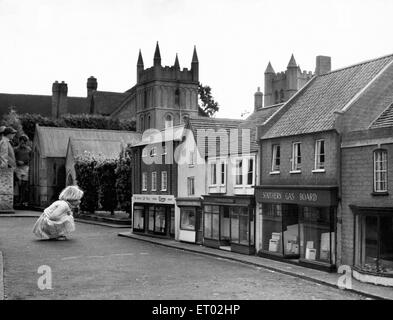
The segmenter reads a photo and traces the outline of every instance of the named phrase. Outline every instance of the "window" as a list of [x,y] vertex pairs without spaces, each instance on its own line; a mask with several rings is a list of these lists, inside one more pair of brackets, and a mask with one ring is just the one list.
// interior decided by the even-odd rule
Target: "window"
[[219,240],[219,212],[220,214],[219,206],[211,205],[205,205],[204,208],[204,238]]
[[292,171],[300,171],[301,169],[301,143],[297,142],[292,144]]
[[180,229],[185,230],[195,231],[196,225],[196,212],[195,208],[181,208],[180,225]]
[[187,191],[189,196],[191,196],[195,195],[195,177],[188,177],[187,180]]
[[220,180],[220,183],[221,185],[225,185],[226,170],[226,166],[225,162],[221,162]]
[[271,171],[274,172],[279,172],[280,170],[280,145],[273,145],[272,148],[272,167]]
[[133,229],[136,229],[142,231],[144,230],[144,208],[145,207],[136,205],[134,206],[133,219]]
[[315,146],[315,170],[323,170],[325,167],[325,145],[324,140],[317,140]]
[[216,177],[217,171],[217,164],[215,163],[211,163],[211,171],[210,169],[211,175],[211,185],[216,185],[217,183],[217,175]]
[[195,151],[190,151],[189,154],[189,166],[194,166],[195,162],[194,163]]
[[142,174],[142,191],[147,191],[147,174],[148,173],[144,172]]
[[231,243],[237,243],[245,245],[249,245],[254,243],[254,239],[253,231],[254,227],[253,220],[253,212],[249,213],[249,209],[246,207],[238,207],[234,206],[229,208],[231,219]]
[[152,180],[151,184],[152,182],[151,189],[152,191],[156,191],[157,189],[157,172],[152,172]]
[[180,93],[179,89],[176,89],[175,92],[175,105],[178,106],[180,105]]
[[374,152],[374,191],[377,192],[387,192],[387,151],[385,150],[377,150],[375,151]]
[[236,185],[242,185],[243,183],[243,161],[242,159],[238,159],[237,161],[236,159]]
[[161,191],[167,191],[167,171],[162,171],[161,174]]
[[253,158],[249,158],[248,161],[247,182],[247,185],[252,185],[254,181],[254,160]]
[[173,119],[171,115],[169,113],[167,116],[166,114],[165,121],[165,128],[173,127]]

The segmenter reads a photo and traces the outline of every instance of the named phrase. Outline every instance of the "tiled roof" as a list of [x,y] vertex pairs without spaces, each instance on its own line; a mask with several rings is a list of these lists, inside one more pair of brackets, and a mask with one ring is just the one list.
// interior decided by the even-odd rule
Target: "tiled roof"
[[93,95],[94,107],[94,113],[102,114],[106,115],[110,115],[114,110],[118,108],[123,101],[129,94],[130,93],[105,92],[107,91],[95,91]]
[[264,139],[330,130],[334,128],[335,112],[343,109],[351,100],[357,94],[369,84],[379,72],[393,60],[393,55],[389,55],[328,73],[314,78],[304,87],[277,112],[281,115],[277,119],[262,137]]
[[37,126],[37,133],[34,138],[39,140],[41,157],[56,157],[65,158],[66,156],[69,138],[95,140],[106,140],[119,141],[126,144],[130,143],[133,144],[138,142],[142,139],[139,133],[128,131],[105,130],[89,129],[63,128],[53,127],[45,127]]
[[[43,116],[51,116],[52,110],[52,96],[46,95],[13,94],[8,94],[0,93],[0,119],[3,114],[9,113],[9,107],[14,107],[18,114],[22,114],[26,113],[35,114],[39,114]],[[87,104],[87,99],[82,97],[67,97],[68,112],[72,114],[81,113],[87,113],[89,110]]]
[[96,156],[101,156],[107,159],[117,159],[122,149],[122,145],[120,141],[116,140],[115,141],[109,140],[82,139],[69,138],[69,148],[72,152],[72,156],[75,160],[75,158],[82,155],[87,152],[91,155]]
[[393,103],[370,125],[371,130],[372,129],[393,126]]

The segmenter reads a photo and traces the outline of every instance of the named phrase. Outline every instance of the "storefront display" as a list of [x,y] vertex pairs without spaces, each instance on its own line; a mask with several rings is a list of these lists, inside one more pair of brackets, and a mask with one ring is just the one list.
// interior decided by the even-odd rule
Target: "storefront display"
[[203,226],[202,221],[201,198],[193,197],[177,198],[176,200],[177,204],[180,208],[180,219],[179,240],[182,241],[194,243],[202,243]]

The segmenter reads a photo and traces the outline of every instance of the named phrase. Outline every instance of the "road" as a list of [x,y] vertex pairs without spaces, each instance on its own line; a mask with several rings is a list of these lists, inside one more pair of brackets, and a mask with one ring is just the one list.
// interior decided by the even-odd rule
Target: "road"
[[[4,271],[5,292],[6,298],[11,300],[20,299],[128,299],[136,300],[143,299],[336,299],[341,300],[364,299],[360,295],[321,285],[301,279],[232,261],[182,251],[136,240],[117,236],[118,232],[126,230],[81,223],[77,223],[75,233],[66,241],[37,241],[31,232],[35,218],[0,217],[0,249],[3,253],[5,262]],[[52,278],[52,288],[43,290],[38,287],[37,281],[43,275],[38,273],[39,266],[50,266]]]

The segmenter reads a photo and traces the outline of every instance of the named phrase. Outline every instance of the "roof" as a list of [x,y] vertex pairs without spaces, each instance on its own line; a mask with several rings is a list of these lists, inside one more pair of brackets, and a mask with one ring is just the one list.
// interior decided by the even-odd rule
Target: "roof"
[[370,129],[374,129],[378,128],[387,127],[393,126],[393,102],[392,104],[388,106],[378,118],[370,125]]
[[184,130],[184,125],[177,125],[179,126],[175,126],[159,131],[156,129],[147,130],[143,132],[142,139],[137,143],[133,144],[133,147],[143,146],[145,145],[162,142],[171,141],[182,141]]
[[108,92],[106,91],[95,91],[93,94],[93,101],[94,105],[93,107],[94,113],[109,115],[117,108],[118,108],[125,98],[128,97],[129,93]]
[[41,157],[57,157],[64,158],[66,157],[68,142],[70,138],[78,139],[97,140],[109,140],[123,142],[126,144],[133,144],[139,142],[141,139],[141,134],[139,133],[128,131],[107,130],[89,129],[68,128],[46,127],[37,126],[35,139],[37,139],[40,146]]
[[[220,138],[225,136],[231,138],[231,130],[235,129],[239,129],[240,125],[244,120],[237,119],[217,118],[212,118],[199,117],[195,118],[189,118],[187,124],[187,128],[191,130],[195,138],[197,145],[199,141],[198,147],[199,151],[202,156],[215,156],[219,155],[228,154],[230,144],[222,146],[220,143]],[[205,136],[204,143],[204,149],[203,144],[198,136],[198,131],[200,135],[202,132]],[[215,139],[216,144],[213,143]],[[230,140],[228,138],[228,143]]]
[[393,55],[390,55],[361,63],[312,78],[308,83],[280,108],[277,112],[277,116],[273,116],[276,121],[272,123],[270,128],[260,138],[265,139],[324,131],[330,130],[334,129],[335,115],[335,111],[344,111],[347,106],[355,96],[359,94],[387,65],[393,61]]
[[[26,113],[35,114],[39,114],[43,116],[51,116],[52,112],[52,95],[41,95],[19,94],[12,94],[0,93],[0,117],[4,114],[8,113],[10,107],[14,107],[17,113],[22,114]],[[68,112],[72,114],[80,113],[84,113],[88,112],[87,99],[83,97],[67,97]]]
[[112,140],[80,139],[76,139],[71,137],[69,140],[69,144],[68,148],[72,151],[72,155],[74,159],[77,157],[82,155],[87,152],[94,156],[101,156],[107,159],[117,159],[122,149],[122,143],[117,140]]

